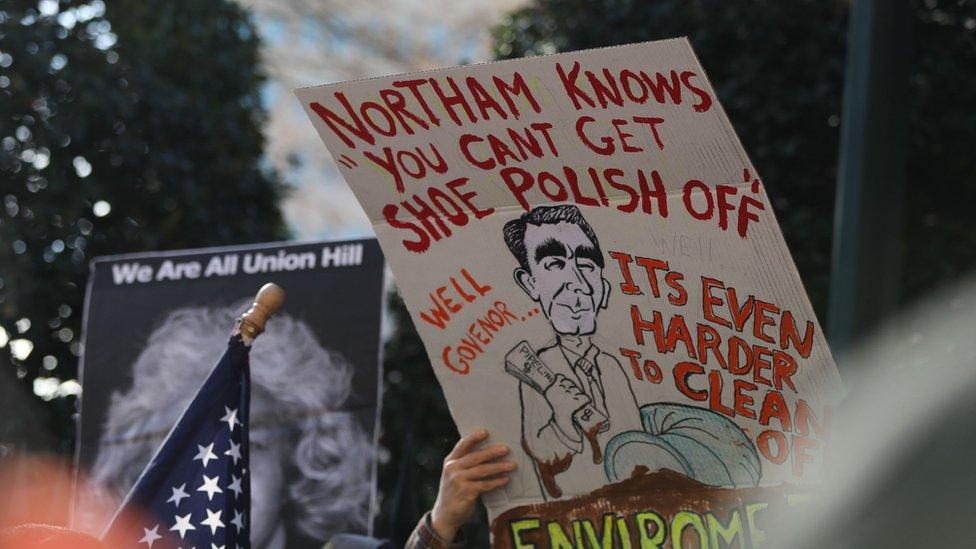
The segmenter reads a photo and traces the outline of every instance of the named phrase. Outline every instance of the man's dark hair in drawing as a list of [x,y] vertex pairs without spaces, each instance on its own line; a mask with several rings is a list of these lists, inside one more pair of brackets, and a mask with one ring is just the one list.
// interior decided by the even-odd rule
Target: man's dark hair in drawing
[[566,205],[536,208],[514,220],[509,221],[505,226],[503,231],[506,244],[523,269],[530,269],[528,251],[525,246],[524,238],[526,229],[529,224],[537,226],[545,224],[556,224],[560,222],[564,222],[577,225],[592,242],[595,253],[593,259],[601,269],[605,266],[601,248],[596,234],[576,206]]
[[533,301],[537,302],[558,335],[565,336],[586,336],[595,333],[597,313],[607,306],[611,284],[603,277],[604,257],[595,232],[576,206],[568,205],[538,207],[507,223],[503,231],[507,245],[520,264],[513,273],[517,283]]

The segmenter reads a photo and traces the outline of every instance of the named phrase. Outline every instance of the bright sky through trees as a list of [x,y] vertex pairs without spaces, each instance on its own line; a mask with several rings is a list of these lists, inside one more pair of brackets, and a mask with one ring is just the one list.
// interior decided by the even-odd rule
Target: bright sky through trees
[[350,0],[327,0],[320,2],[305,2],[298,0],[241,0],[242,4],[253,10],[255,21],[264,41],[263,67],[270,78],[262,95],[270,114],[265,128],[267,158],[294,189],[282,204],[284,216],[296,239],[372,235],[368,220],[325,149],[292,91],[297,87],[491,60],[489,29],[514,8],[523,3],[519,0],[379,0],[375,2],[358,2]]

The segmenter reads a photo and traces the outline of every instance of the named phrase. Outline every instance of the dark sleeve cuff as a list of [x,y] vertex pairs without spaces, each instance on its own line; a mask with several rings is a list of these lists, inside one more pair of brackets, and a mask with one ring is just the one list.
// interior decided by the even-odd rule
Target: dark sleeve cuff
[[[421,519],[405,545],[405,549],[460,549],[463,545],[463,539],[457,539],[450,542],[444,540],[437,535],[432,526],[430,512],[427,512]],[[463,538],[460,534],[458,537]]]

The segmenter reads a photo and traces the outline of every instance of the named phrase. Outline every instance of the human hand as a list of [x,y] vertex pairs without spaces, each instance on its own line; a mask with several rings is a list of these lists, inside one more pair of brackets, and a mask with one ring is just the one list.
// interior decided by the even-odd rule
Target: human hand
[[554,382],[545,391],[544,395],[552,410],[556,425],[564,436],[575,442],[582,438],[577,429],[573,420],[573,414],[591,401],[570,379],[561,374],[557,374]]
[[431,512],[431,524],[437,536],[448,542],[453,540],[459,528],[466,522],[473,512],[475,503],[479,495],[509,483],[509,473],[516,468],[516,463],[510,460],[500,459],[509,453],[509,448],[501,444],[494,444],[475,451],[476,446],[488,438],[488,432],[484,429],[478,429],[460,440],[444,460],[437,499]]

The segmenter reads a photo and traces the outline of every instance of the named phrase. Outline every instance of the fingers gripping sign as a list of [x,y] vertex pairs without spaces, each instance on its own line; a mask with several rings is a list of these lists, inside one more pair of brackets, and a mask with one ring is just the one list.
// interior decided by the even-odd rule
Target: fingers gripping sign
[[466,522],[473,512],[476,500],[482,494],[507,484],[510,479],[509,474],[516,469],[516,462],[504,458],[511,452],[507,446],[500,444],[481,446],[489,437],[486,429],[479,429],[460,439],[444,461],[437,499],[431,513],[431,523],[438,536],[445,540],[452,540],[461,526]]

